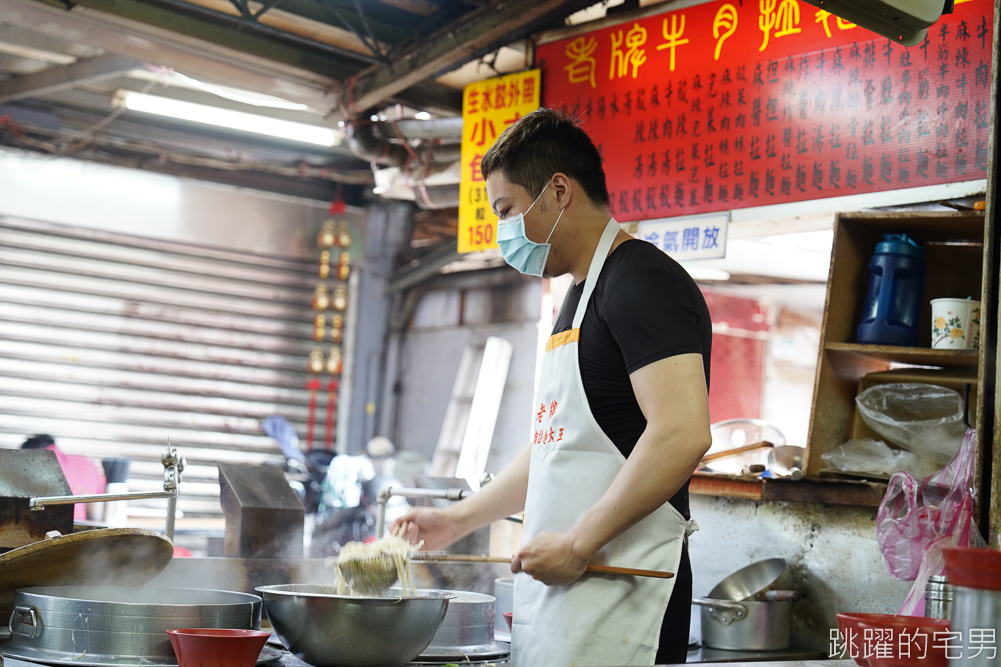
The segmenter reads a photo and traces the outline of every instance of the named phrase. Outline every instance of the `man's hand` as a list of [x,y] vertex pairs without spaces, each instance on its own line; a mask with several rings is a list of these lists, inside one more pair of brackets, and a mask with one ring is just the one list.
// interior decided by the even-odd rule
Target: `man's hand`
[[414,543],[424,540],[426,549],[434,551],[443,549],[477,529],[493,521],[501,519],[524,509],[532,447],[526,446],[518,456],[507,465],[495,479],[475,493],[444,509],[421,507],[413,510],[396,520],[390,528],[390,532]]
[[569,536],[563,533],[543,532],[521,548],[512,561],[512,572],[523,572],[547,585],[568,585],[578,580],[583,574],[588,563],[588,559],[578,552]]
[[432,508],[418,508],[409,512],[395,521],[389,530],[392,535],[402,537],[412,544],[416,544],[423,540],[425,548],[432,551],[444,549],[461,537],[455,521],[447,510]]

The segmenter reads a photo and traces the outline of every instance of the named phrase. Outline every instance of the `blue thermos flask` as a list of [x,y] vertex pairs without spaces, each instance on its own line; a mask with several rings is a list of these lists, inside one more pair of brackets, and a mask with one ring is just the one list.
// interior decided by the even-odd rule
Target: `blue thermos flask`
[[922,301],[922,285],[926,270],[923,247],[905,234],[886,234],[876,246],[876,250],[869,263],[870,274],[862,309],[861,320],[857,328],[857,342],[865,344],[916,346],[918,338],[918,322]]

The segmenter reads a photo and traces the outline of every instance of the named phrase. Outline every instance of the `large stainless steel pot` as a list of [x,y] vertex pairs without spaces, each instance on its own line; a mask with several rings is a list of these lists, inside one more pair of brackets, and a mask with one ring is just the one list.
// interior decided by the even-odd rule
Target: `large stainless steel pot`
[[785,559],[775,558],[754,563],[730,575],[714,587],[706,598],[695,598],[692,603],[701,606],[702,641],[707,646],[718,649],[769,651],[787,649],[790,643],[791,602],[799,598],[799,593],[790,590],[792,579]]
[[190,627],[213,628],[260,629],[262,598],[251,594],[215,590],[139,587],[66,586],[20,589],[15,596],[15,607],[10,619],[11,641],[3,655],[52,664],[68,664],[90,667],[144,664],[157,665],[176,665],[177,661],[165,630]]
[[449,601],[444,620],[429,645],[421,652],[419,660],[423,662],[462,662],[465,658],[482,660],[502,658],[511,652],[508,646],[499,644],[494,640],[495,620],[495,596],[474,592],[451,590],[442,591],[455,597]]
[[692,602],[702,605],[701,614],[702,640],[705,645],[712,648],[732,650],[773,651],[787,649],[790,643],[791,602],[783,601],[734,601],[698,599]]
[[456,596],[449,601],[444,619],[424,653],[451,652],[468,652],[473,648],[493,644],[495,615],[494,596],[473,592],[448,590],[443,592]]

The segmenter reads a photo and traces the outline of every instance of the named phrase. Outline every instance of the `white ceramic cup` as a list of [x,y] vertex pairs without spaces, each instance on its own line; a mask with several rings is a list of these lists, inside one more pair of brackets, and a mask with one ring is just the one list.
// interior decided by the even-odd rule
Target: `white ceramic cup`
[[968,299],[950,298],[931,299],[931,315],[932,323],[931,344],[932,348],[943,349],[975,349],[979,343],[980,302]]

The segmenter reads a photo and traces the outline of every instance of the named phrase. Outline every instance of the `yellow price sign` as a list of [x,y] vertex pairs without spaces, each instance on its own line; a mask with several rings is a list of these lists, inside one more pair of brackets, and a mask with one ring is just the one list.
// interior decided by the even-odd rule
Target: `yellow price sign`
[[483,156],[505,129],[523,115],[540,108],[540,70],[534,69],[468,84],[463,90],[463,131],[461,149],[461,162],[462,166],[458,223],[457,248],[458,253],[468,253],[496,247],[496,219],[490,208],[484,179],[480,170],[480,162]]

